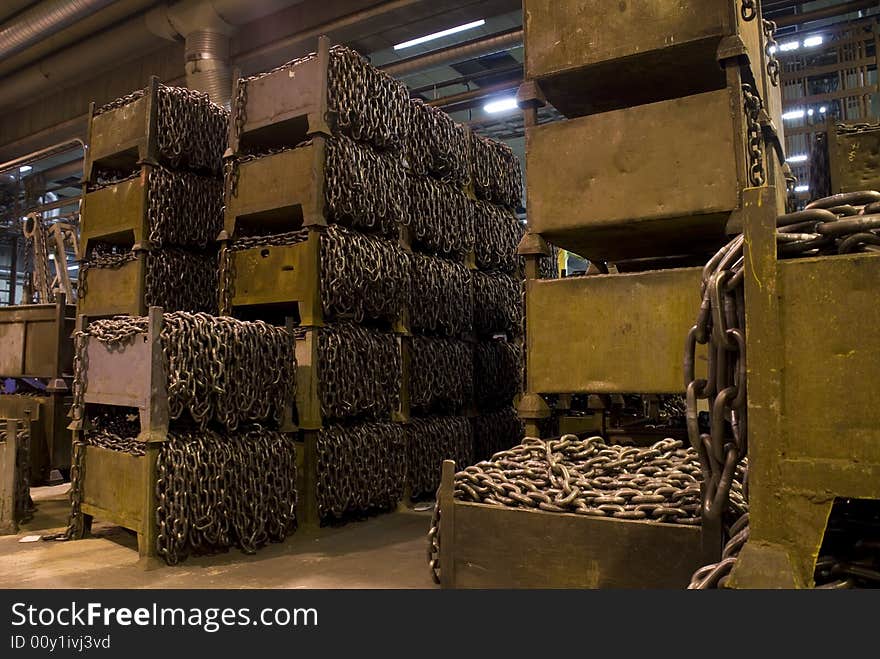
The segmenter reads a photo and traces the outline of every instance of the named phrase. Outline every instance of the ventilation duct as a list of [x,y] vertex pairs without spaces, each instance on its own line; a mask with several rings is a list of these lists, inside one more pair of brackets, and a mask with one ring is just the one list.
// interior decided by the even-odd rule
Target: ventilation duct
[[116,0],[47,0],[23,12],[12,20],[0,26],[0,59],[5,58],[34,44],[111,4]]

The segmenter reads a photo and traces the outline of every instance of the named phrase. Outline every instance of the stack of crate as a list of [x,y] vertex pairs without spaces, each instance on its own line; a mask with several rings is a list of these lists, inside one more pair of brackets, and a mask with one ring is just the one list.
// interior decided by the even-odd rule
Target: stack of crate
[[407,151],[410,215],[403,239],[410,251],[411,292],[408,321],[411,334],[407,339],[409,350],[409,397],[412,416],[407,425],[407,484],[411,498],[433,496],[439,484],[442,459],[453,459],[469,465],[473,458],[472,430],[466,414],[470,411],[473,392],[472,368],[473,296],[469,267],[473,254],[473,204],[466,190],[470,180],[468,149],[469,133],[440,110],[414,98],[412,102],[412,126]]
[[78,312],[91,318],[121,314],[143,316],[152,305],[168,311],[212,312],[216,310],[217,237],[222,227],[222,162],[229,112],[209,101],[207,96],[186,89],[164,86],[154,76],[148,87],[96,109],[93,103],[90,110],[80,231],[80,265]]
[[506,144],[471,134],[469,157],[474,197],[474,268],[471,272],[474,298],[474,368],[475,414],[473,420],[475,460],[482,460],[521,441],[524,429],[513,406],[514,400],[522,391],[522,340],[523,320],[521,268],[516,250],[525,229],[514,213],[522,200],[522,178],[518,158]]
[[399,239],[409,211],[403,153],[410,121],[407,88],[379,71],[349,48],[333,47],[322,37],[317,52],[264,73],[237,80],[233,96],[225,222],[220,271],[221,311],[238,317],[292,324],[297,335],[298,379],[295,421],[301,433],[299,457],[300,522],[313,525],[395,507],[403,495],[405,471],[404,429],[400,422],[408,417],[405,335],[409,287],[408,256]]

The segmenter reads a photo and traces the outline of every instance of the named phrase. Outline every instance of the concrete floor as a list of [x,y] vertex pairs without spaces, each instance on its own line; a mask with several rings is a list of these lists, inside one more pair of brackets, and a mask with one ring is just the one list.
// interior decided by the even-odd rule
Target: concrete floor
[[22,526],[17,536],[0,537],[0,588],[429,588],[433,587],[426,561],[426,538],[431,513],[406,510],[382,515],[336,528],[324,528],[309,532],[298,530],[283,543],[268,545],[250,557],[235,549],[214,556],[191,557],[178,566],[145,571],[135,565],[138,558],[135,536],[122,528],[94,521],[92,538],[71,542],[19,542],[23,536],[55,532],[65,527],[68,513],[67,492],[69,484],[53,487],[35,488],[31,493],[38,508],[34,520]]

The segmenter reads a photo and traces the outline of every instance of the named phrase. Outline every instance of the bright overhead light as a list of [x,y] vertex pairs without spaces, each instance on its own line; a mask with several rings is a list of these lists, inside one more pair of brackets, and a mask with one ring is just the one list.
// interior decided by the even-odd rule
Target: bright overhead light
[[783,43],[779,45],[779,50],[783,52],[791,51],[796,50],[800,47],[800,43],[797,41],[793,41],[789,42]]
[[506,98],[490,102],[484,105],[484,110],[488,113],[498,113],[517,109],[517,102],[515,96]]
[[788,157],[786,161],[790,163],[802,163],[808,161],[808,155],[804,154],[799,154]]
[[820,113],[824,113],[823,114],[827,112],[827,108],[826,106],[822,106],[819,111]]
[[808,109],[807,114],[808,116],[812,116],[814,115],[814,111],[811,107],[810,109]]
[[804,47],[813,47],[821,45],[823,42],[823,37],[820,35],[816,36],[812,36],[804,39],[803,44]]
[[790,120],[801,119],[806,115],[805,111],[801,109],[802,110],[795,110],[787,112],[782,115],[782,120]]
[[794,188],[795,192],[805,192],[809,191],[809,186],[807,185],[799,185]]
[[31,171],[32,170],[32,166],[28,165],[24,165],[19,168],[19,172],[23,174]]
[[778,47],[776,46],[770,46],[769,51],[769,52],[771,55],[776,53],[778,51]]
[[485,25],[485,20],[481,19],[473,22],[461,25],[404,42],[394,45],[394,50],[400,50],[427,42],[479,27]]

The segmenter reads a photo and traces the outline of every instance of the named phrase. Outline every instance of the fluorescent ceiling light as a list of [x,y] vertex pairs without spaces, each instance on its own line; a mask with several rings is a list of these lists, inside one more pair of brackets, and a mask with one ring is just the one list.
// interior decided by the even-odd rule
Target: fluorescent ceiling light
[[809,186],[807,185],[799,185],[795,187],[795,192],[805,192],[809,191]]
[[816,36],[812,36],[804,39],[803,44],[804,47],[813,47],[821,45],[823,42],[823,37],[820,35]]
[[783,52],[796,50],[800,47],[800,43],[797,41],[792,41],[790,42],[783,43],[779,45],[779,50]]
[[498,113],[512,110],[518,108],[515,96],[506,98],[490,102],[485,105],[484,110],[488,113]]
[[797,154],[799,155],[794,155],[787,158],[787,162],[792,163],[802,163],[808,161],[808,155],[804,154]]
[[814,115],[814,111],[811,107],[807,112],[808,116],[812,116]]
[[481,19],[473,22],[451,28],[397,44],[392,48],[396,51],[448,36],[454,34],[479,27],[485,25],[485,20]]
[[827,112],[827,108],[826,106],[822,106],[819,111],[824,114],[825,113]]
[[28,165],[24,165],[19,168],[19,172],[23,174],[31,171],[32,170],[32,166]]
[[805,110],[794,110],[785,113],[781,116],[783,120],[791,120],[800,119],[805,116]]

